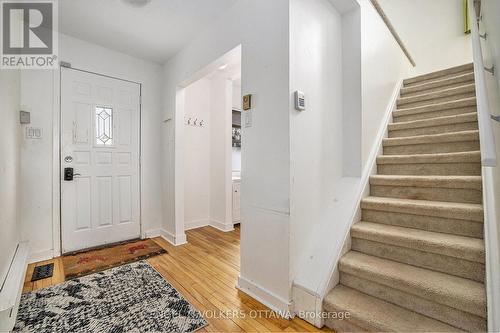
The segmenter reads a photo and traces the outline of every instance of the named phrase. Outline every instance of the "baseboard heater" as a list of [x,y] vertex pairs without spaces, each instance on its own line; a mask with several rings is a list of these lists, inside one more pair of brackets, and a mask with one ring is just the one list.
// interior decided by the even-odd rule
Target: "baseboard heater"
[[20,242],[18,245],[8,272],[3,285],[0,291],[0,332],[10,332],[14,327],[25,277],[27,267],[27,263],[29,251],[29,246],[28,242]]

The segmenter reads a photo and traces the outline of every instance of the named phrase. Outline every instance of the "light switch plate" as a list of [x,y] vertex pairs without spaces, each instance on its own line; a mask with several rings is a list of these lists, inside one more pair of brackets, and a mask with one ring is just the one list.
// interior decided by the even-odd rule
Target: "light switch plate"
[[243,113],[244,121],[244,127],[247,128],[252,127],[252,111],[250,110],[248,111]]
[[30,122],[30,112],[24,111],[20,111],[20,123],[23,124],[29,124]]
[[43,135],[43,133],[42,128],[36,127],[26,127],[26,138],[29,139],[42,139]]

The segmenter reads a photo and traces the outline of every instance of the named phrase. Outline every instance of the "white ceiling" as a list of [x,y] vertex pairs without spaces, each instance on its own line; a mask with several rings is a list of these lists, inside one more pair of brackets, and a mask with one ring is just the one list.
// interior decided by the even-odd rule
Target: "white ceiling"
[[147,6],[138,8],[127,4],[121,0],[59,0],[59,27],[61,32],[80,39],[141,58],[162,64],[188,44],[192,40],[207,26],[219,17],[219,15],[233,5],[238,0],[152,0]]

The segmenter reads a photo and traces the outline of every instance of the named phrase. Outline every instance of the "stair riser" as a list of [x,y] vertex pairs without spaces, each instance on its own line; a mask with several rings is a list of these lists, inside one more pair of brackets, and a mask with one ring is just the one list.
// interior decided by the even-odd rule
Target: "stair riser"
[[436,303],[442,305],[443,307],[449,307],[457,311],[459,309],[470,314],[484,318],[486,317],[486,305],[484,301],[478,302],[478,303],[468,300],[457,298],[453,295],[441,293],[440,290],[427,289],[419,285],[412,285],[391,275],[386,275],[368,270],[364,267],[360,267],[346,264],[342,258],[339,264],[341,284],[351,287],[348,280],[355,280],[342,277],[343,274],[347,274],[385,286],[389,289],[393,288],[401,292],[407,293],[409,298],[418,296],[432,303]]
[[340,283],[344,285],[362,292],[371,296],[376,297],[410,310],[455,326],[468,331],[486,331],[486,320],[476,315],[462,311],[452,307],[436,303],[414,295],[363,278],[342,272],[340,273]]
[[441,91],[447,89],[458,88],[458,87],[474,83],[474,79],[473,75],[467,75],[467,76],[459,78],[450,79],[443,82],[438,81],[433,83],[423,85],[419,85],[408,88],[403,88],[401,91],[401,97],[410,97],[425,94]]
[[[390,244],[359,238],[353,233],[351,249],[356,251],[383,258],[415,266],[433,270],[457,276],[474,280],[479,282],[484,283],[484,264],[476,262],[457,258],[445,255],[412,249],[406,247],[396,246]],[[394,244],[398,244],[396,241]]]
[[427,231],[438,232],[449,234],[479,238],[483,238],[483,223],[455,219],[435,217],[423,216],[392,212],[384,211],[379,211],[367,209],[362,209],[362,220],[368,222],[373,222],[390,225],[404,227],[413,228]]
[[467,107],[453,108],[419,113],[400,115],[396,113],[394,115],[394,123],[401,122],[420,120],[429,119],[440,117],[450,116],[457,115],[474,112],[478,112],[476,106],[465,106]]
[[404,82],[404,87],[406,88],[414,86],[433,82],[446,79],[450,79],[455,77],[464,75],[473,72],[473,66],[467,66],[460,68],[447,70],[446,72],[440,73],[434,73],[427,75],[415,78],[405,79]]
[[378,174],[383,175],[451,175],[455,175],[476,176],[481,175],[481,167],[480,163],[444,163],[440,164],[434,163],[423,163],[421,164],[378,164]]
[[482,192],[477,190],[468,189],[425,187],[399,186],[377,185],[371,185],[371,190],[370,194],[373,196],[382,197],[407,199],[436,201],[449,202],[469,203],[480,204],[482,201]]
[[397,130],[389,130],[389,138],[396,138],[413,136],[428,135],[448,133],[463,131],[472,130],[478,130],[478,125],[477,121],[472,122],[453,124],[447,125],[426,127],[416,128]]
[[412,102],[398,101],[397,105],[398,109],[404,109],[418,107],[422,106],[438,104],[446,102],[453,101],[473,97],[475,97],[475,91],[470,92],[457,94],[455,95],[441,97],[433,98],[428,98],[424,97],[420,98],[414,98],[418,101]]
[[415,144],[407,145],[389,146],[385,146],[383,149],[384,155],[403,155],[422,154],[445,153],[463,152],[472,151],[478,151],[480,148],[479,141],[466,141],[464,142],[449,142],[437,143]]

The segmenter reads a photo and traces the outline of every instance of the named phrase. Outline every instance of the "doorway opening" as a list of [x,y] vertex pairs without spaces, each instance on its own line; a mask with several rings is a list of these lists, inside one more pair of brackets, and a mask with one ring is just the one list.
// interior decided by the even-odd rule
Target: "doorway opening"
[[178,115],[184,116],[184,123],[181,130],[183,139],[181,147],[183,151],[183,191],[179,195],[183,209],[182,214],[176,214],[176,225],[181,226],[181,232],[204,227],[211,227],[227,232],[234,230],[234,224],[240,224],[241,141],[241,47],[237,47],[209,65],[180,87],[177,96]]

